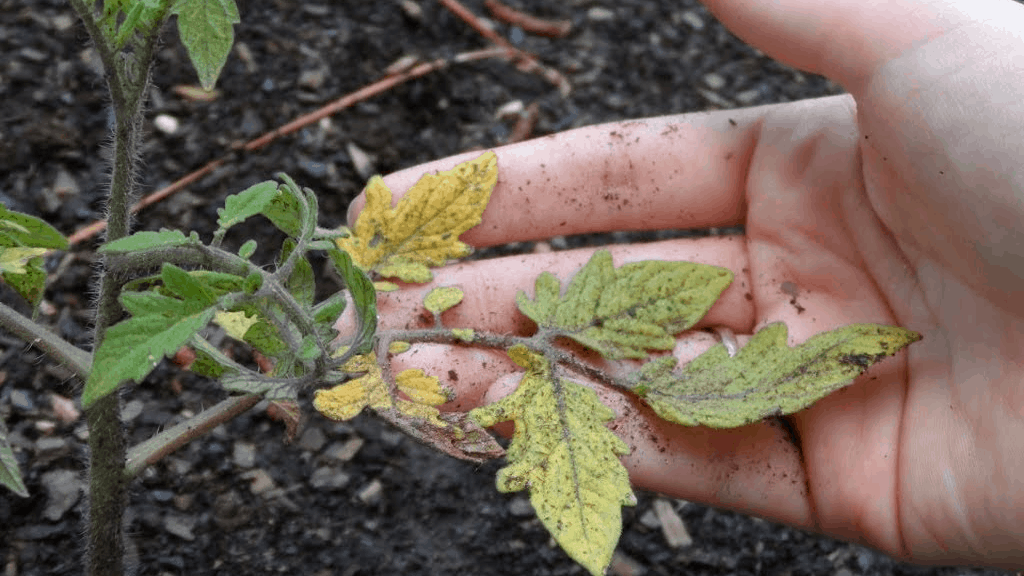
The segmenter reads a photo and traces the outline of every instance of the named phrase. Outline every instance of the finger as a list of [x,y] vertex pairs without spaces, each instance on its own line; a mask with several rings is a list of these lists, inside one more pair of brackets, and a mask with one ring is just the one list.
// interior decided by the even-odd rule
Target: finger
[[836,0],[825,2],[818,0],[775,0],[771,1],[725,0],[704,0],[707,6],[722,23],[738,36],[776,59],[795,67],[832,78],[856,94],[876,69],[908,50],[967,21],[966,8],[977,14],[1005,9],[1005,0],[980,0],[968,3],[945,0]]
[[[682,115],[585,127],[495,149],[498,159],[498,181],[480,225],[461,236],[464,241],[477,247],[563,235],[616,230],[645,230],[737,225],[743,222],[745,168],[749,160],[759,120],[770,106],[753,109]],[[480,156],[474,151],[404,170],[385,177],[397,200],[423,173],[449,169],[458,163]],[[350,225],[362,207],[365,197],[361,194],[349,208]]]
[[[545,271],[552,273],[566,286],[594,253],[594,248],[549,253],[517,255],[478,261],[465,262],[436,269],[434,282],[423,285],[404,285],[400,291],[379,294],[380,329],[413,329],[433,326],[433,317],[426,313],[422,303],[425,295],[437,286],[460,286],[465,294],[462,302],[442,315],[444,326],[451,328],[470,328],[497,333],[532,334],[536,326],[516,308],[516,296],[521,290],[532,298],[536,276]],[[754,322],[754,311],[749,281],[744,237],[735,235],[694,239],[679,239],[645,244],[608,246],[616,268],[626,263],[647,260],[689,261],[729,268],[734,272],[734,280],[698,325],[725,325],[737,332],[749,331]]]

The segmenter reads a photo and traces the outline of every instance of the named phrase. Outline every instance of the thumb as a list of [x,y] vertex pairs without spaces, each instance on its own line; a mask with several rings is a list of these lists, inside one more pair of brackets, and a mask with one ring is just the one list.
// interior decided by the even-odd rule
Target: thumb
[[969,3],[949,0],[703,0],[711,12],[738,37],[785,64],[834,79],[855,95],[878,68],[906,51],[971,20],[986,19],[1006,9],[1007,0],[973,0]]

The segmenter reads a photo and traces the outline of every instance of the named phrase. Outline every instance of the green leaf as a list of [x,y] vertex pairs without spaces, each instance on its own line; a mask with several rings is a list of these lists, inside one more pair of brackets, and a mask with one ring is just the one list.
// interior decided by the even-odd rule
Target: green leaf
[[373,284],[362,269],[356,266],[348,253],[337,249],[327,251],[335,268],[346,284],[353,298],[359,322],[359,329],[351,345],[361,354],[366,354],[372,349],[373,339],[377,326],[376,291]]
[[239,257],[248,260],[255,252],[257,248],[258,244],[255,240],[250,239],[243,243],[238,252]]
[[257,317],[257,320],[248,329],[243,336],[243,340],[268,357],[276,357],[282,354],[290,348],[281,336],[276,326],[261,317]]
[[188,272],[189,275],[218,296],[230,293],[244,291],[244,284],[248,279],[232,274],[206,270],[193,270]]
[[314,321],[318,324],[325,324],[332,325],[336,322],[343,312],[346,306],[346,300],[342,293],[335,293],[327,299],[321,302],[314,307],[313,312]]
[[279,194],[277,181],[268,180],[256,184],[237,194],[230,195],[226,198],[224,208],[218,209],[218,225],[221,229],[226,230],[250,217],[263,213],[266,209]]
[[[83,407],[87,408],[97,400],[113,392],[124,381],[141,381],[166,356],[172,355],[194,335],[209,323],[215,312],[214,306],[203,305],[199,297],[185,301],[153,293],[122,294],[122,303],[135,315],[109,328],[93,356],[93,366],[82,397]],[[178,288],[189,293],[191,284],[185,282]]]
[[294,238],[300,237],[303,229],[303,212],[300,200],[294,196],[294,192],[289,187],[285,186],[280,188],[281,193],[274,197],[273,201],[263,210],[263,214],[279,229]]
[[28,497],[29,494],[25,485],[15,456],[11,445],[8,439],[6,426],[0,421],[0,483],[17,495],[21,497]]
[[172,264],[165,263],[161,270],[161,278],[166,289],[187,303],[194,302],[197,307],[208,307],[216,301],[217,296],[212,289],[186,271]]
[[431,290],[424,298],[424,305],[427,310],[435,314],[440,314],[460,303],[465,295],[459,287],[439,287]]
[[202,87],[210,91],[214,86],[233,44],[233,24],[241,22],[235,0],[177,0],[172,9],[172,13],[177,14],[179,35],[198,74]]
[[158,232],[148,231],[142,231],[126,237],[107,243],[99,248],[99,253],[122,253],[159,248],[165,248],[199,243],[197,239],[186,237],[181,231],[164,229]]
[[675,344],[674,334],[689,328],[704,316],[732,280],[733,275],[728,269],[688,262],[645,261],[626,264],[616,269],[608,250],[598,250],[574,277],[562,296],[559,280],[549,273],[542,273],[535,282],[535,295],[533,301],[522,291],[517,296],[517,304],[520,310],[551,335],[568,337],[599,352],[608,359],[646,358],[649,350],[671,350]]
[[[312,306],[315,295],[315,279],[312,267],[305,257],[298,256],[291,273],[285,283],[288,290],[300,304],[306,307]],[[278,265],[282,265],[290,256],[296,245],[294,240],[287,238],[283,244]]]
[[0,247],[24,247],[54,249],[66,249],[68,245],[66,238],[46,222],[36,217],[18,212],[8,210],[4,205],[0,204]]
[[770,416],[788,414],[804,409],[830,393],[851,383],[855,377],[877,362],[920,339],[919,334],[902,328],[869,324],[855,324],[814,336],[801,345],[792,348],[787,345],[787,327],[780,322],[763,327],[732,359],[722,344],[715,346],[688,364],[679,373],[673,372],[675,359],[660,359],[646,364],[630,378],[633,388],[662,418],[684,425],[701,425],[719,428],[742,426]]
[[391,208],[392,194],[379,176],[372,177],[365,190],[366,203],[349,237],[337,239],[337,245],[350,254],[359,267],[367,271],[374,271],[385,277],[397,277],[407,282],[427,282],[433,277],[428,267],[444,265],[449,260],[466,257],[472,249],[457,239],[460,235],[479,223],[497,179],[497,160],[494,152],[488,152],[475,159],[461,164],[451,170],[423,176],[403,197],[396,208]]
[[629,451],[626,444],[604,426],[615,414],[599,400],[593,389],[553,376],[548,360],[518,344],[509,351],[509,357],[528,370],[514,393],[493,404],[472,410],[470,416],[483,426],[514,419],[515,432],[507,454],[509,465],[498,472],[498,491],[509,492],[529,489],[531,502],[541,521],[566,552],[595,576],[603,574],[610,561],[621,531],[621,506],[636,504],[626,469],[618,458]]

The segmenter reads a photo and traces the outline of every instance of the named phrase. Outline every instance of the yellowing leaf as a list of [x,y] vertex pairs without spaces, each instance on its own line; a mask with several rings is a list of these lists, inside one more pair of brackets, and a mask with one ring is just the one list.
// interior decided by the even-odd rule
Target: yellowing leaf
[[26,268],[32,259],[43,255],[49,250],[44,248],[24,247],[0,247],[0,272],[18,274],[23,274],[27,272]]
[[229,312],[219,311],[214,314],[214,322],[223,328],[228,335],[239,341],[244,341],[244,337],[247,331],[255,324],[259,321],[258,315],[248,316],[242,311]]
[[614,413],[599,400],[595,392],[581,385],[555,377],[546,358],[518,345],[509,350],[509,356],[527,370],[517,389],[496,403],[472,410],[470,416],[484,427],[508,420],[515,421],[515,432],[507,454],[509,465],[499,472],[497,482],[499,491],[508,492],[529,489],[531,502],[540,520],[567,553],[595,576],[603,574],[610,561],[621,531],[621,506],[636,504],[625,468],[618,457],[629,452],[626,444],[605,427],[605,423],[614,417]]
[[397,291],[400,287],[396,284],[391,282],[383,281],[377,281],[372,284],[377,292],[388,292]]
[[399,354],[408,351],[411,347],[410,342],[400,341],[394,341],[389,344],[389,352],[392,354]]
[[787,327],[781,322],[765,326],[731,359],[724,345],[717,345],[688,364],[678,373],[673,372],[675,359],[661,359],[647,363],[631,377],[635,391],[663,418],[684,425],[701,425],[719,428],[738,427],[770,416],[790,414],[807,407],[830,393],[851,383],[855,377],[877,362],[920,339],[920,334],[897,327],[868,324],[855,324],[814,336],[801,345],[792,348],[787,345]]
[[367,403],[367,394],[362,382],[358,379],[326,390],[316,390],[313,402],[314,408],[328,418],[339,421],[351,419],[360,413]]
[[479,223],[497,179],[497,161],[494,152],[488,152],[476,159],[460,164],[450,171],[424,175],[405,195],[395,208],[391,208],[392,194],[379,176],[372,177],[365,190],[366,203],[348,237],[336,239],[337,246],[350,254],[357,265],[367,272],[374,271],[385,277],[396,277],[408,282],[427,282],[433,277],[428,267],[443,265],[450,260],[465,257],[472,250],[457,237]]
[[383,375],[374,352],[366,355],[356,355],[342,366],[342,370],[352,373],[366,372],[363,376],[329,389],[317,390],[314,395],[313,407],[325,416],[335,420],[347,420],[357,415],[366,407],[385,412],[394,410],[403,415],[428,421],[435,426],[443,428],[448,425],[439,417],[439,411],[435,406],[447,402],[449,398],[448,392],[442,387],[436,377],[427,376],[419,369],[404,370],[395,377],[397,389],[409,396],[410,400],[395,398]]
[[634,358],[639,360],[648,356],[647,350],[671,350],[675,344],[674,334],[689,328],[703,317],[732,280],[733,275],[728,269],[688,262],[645,261],[626,264],[616,269],[608,250],[598,250],[574,277],[563,295],[559,279],[544,271],[535,281],[535,296],[531,301],[523,291],[517,295],[517,305],[522,312],[536,322],[541,330],[553,336],[565,336],[593,349],[610,359]]
[[464,342],[469,343],[473,341],[475,334],[474,329],[462,328],[455,328],[450,330],[454,336],[460,340]]
[[429,311],[435,314],[439,314],[455,306],[461,302],[464,296],[463,291],[457,287],[439,287],[431,290],[424,298],[424,307]]

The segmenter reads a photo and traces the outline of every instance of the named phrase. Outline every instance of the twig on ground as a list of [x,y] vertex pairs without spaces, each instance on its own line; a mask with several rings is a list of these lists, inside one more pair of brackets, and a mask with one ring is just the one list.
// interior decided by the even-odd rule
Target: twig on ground
[[[176,181],[168,186],[144,197],[130,208],[133,214],[179,191],[232,160],[239,151],[252,152],[268,144],[277,138],[289,134],[362,101],[370,98],[408,80],[422,76],[445,67],[450,63],[462,63],[496,57],[512,58],[507,49],[494,47],[459,54],[449,60],[439,59],[417,65],[398,73],[387,76],[354,92],[350,93],[315,111],[302,116],[236,148]],[[70,246],[91,238],[106,229],[106,221],[97,221],[73,233],[68,239]]]
[[539,104],[535,102],[529,105],[524,111],[519,114],[517,121],[506,141],[507,144],[523,141],[530,138],[534,127],[539,116]]
[[484,37],[512,53],[517,62],[517,67],[524,72],[536,73],[542,76],[558,88],[561,95],[566,98],[572,89],[566,77],[556,70],[543,65],[531,54],[517,48],[485,25],[471,12],[457,0],[439,0],[439,2],[457,16],[462,19]]
[[569,20],[549,20],[536,17],[519,11],[507,6],[496,0],[486,0],[485,5],[497,19],[509,24],[520,27],[523,31],[533,34],[555,38],[565,37],[571,30],[573,23]]

